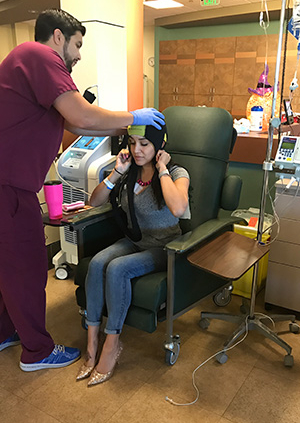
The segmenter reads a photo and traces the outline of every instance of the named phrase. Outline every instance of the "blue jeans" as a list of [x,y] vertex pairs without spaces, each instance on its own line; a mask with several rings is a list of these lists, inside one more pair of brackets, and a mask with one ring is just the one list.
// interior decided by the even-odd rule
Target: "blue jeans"
[[129,240],[124,238],[112,245],[96,254],[91,261],[89,267],[86,280],[87,317],[86,321],[87,325],[95,326],[99,326],[101,323],[103,308],[106,302],[108,317],[105,332],[108,334],[120,334],[131,302],[131,279],[153,272],[166,270],[167,264],[167,255],[162,247],[152,248],[148,250],[142,251]]

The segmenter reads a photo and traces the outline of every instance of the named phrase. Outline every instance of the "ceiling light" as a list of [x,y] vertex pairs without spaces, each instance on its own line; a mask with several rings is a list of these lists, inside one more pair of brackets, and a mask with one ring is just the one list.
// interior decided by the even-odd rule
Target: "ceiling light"
[[184,5],[174,0],[147,0],[149,1],[144,1],[144,5],[157,9],[175,8],[179,7],[183,7]]

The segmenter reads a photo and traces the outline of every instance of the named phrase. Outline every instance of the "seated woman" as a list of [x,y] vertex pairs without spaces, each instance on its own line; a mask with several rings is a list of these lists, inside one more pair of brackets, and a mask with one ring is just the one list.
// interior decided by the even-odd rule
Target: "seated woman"
[[[152,272],[167,270],[167,255],[163,246],[180,234],[179,218],[190,218],[188,199],[189,175],[185,169],[170,163],[171,157],[164,149],[167,134],[165,126],[160,130],[150,126],[132,126],[127,129],[129,137],[128,144],[130,150],[122,149],[117,157],[115,168],[105,180],[98,185],[92,194],[90,201],[91,206],[100,206],[110,199],[118,221],[126,236],[94,256],[89,266],[86,282],[88,339],[86,359],[77,376],[77,381],[89,377],[88,386],[106,382],[112,375],[122,350],[122,345],[119,339],[131,300],[131,279]],[[106,337],[98,362],[99,334],[103,308],[106,303],[108,315],[105,331]]]

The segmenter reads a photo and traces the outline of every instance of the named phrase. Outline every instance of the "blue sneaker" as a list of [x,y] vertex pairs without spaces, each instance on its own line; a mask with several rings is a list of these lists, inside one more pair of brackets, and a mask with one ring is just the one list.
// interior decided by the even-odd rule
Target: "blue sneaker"
[[4,350],[4,349],[15,345],[19,345],[21,342],[18,334],[15,332],[14,334],[1,343],[0,344],[0,351]]
[[42,360],[34,363],[24,363],[20,362],[20,368],[24,371],[28,372],[33,371],[44,369],[57,368],[65,367],[71,364],[79,359],[81,354],[79,349],[75,348],[66,347],[63,345],[55,345],[54,349],[50,355]]

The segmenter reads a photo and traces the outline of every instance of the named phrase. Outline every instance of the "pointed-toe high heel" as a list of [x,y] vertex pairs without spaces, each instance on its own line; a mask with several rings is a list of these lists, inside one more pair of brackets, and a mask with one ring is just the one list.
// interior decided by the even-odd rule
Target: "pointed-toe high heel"
[[87,366],[86,363],[88,360],[88,353],[86,353],[85,361],[81,366],[76,377],[76,380],[79,381],[87,378],[91,375],[94,368],[99,358],[102,347],[105,340],[104,332],[100,332],[99,337],[99,345],[95,360],[95,364],[92,366]]
[[85,365],[87,364],[83,363],[78,372],[77,377],[76,375],[76,380],[79,381],[88,378],[91,374],[94,368],[94,366],[87,366]]
[[111,371],[110,371],[106,373],[100,373],[94,368],[89,379],[87,386],[90,387],[108,381],[113,375],[116,366],[119,362],[120,356],[122,352],[123,348],[123,344],[120,342],[118,350],[115,357],[115,363]]

